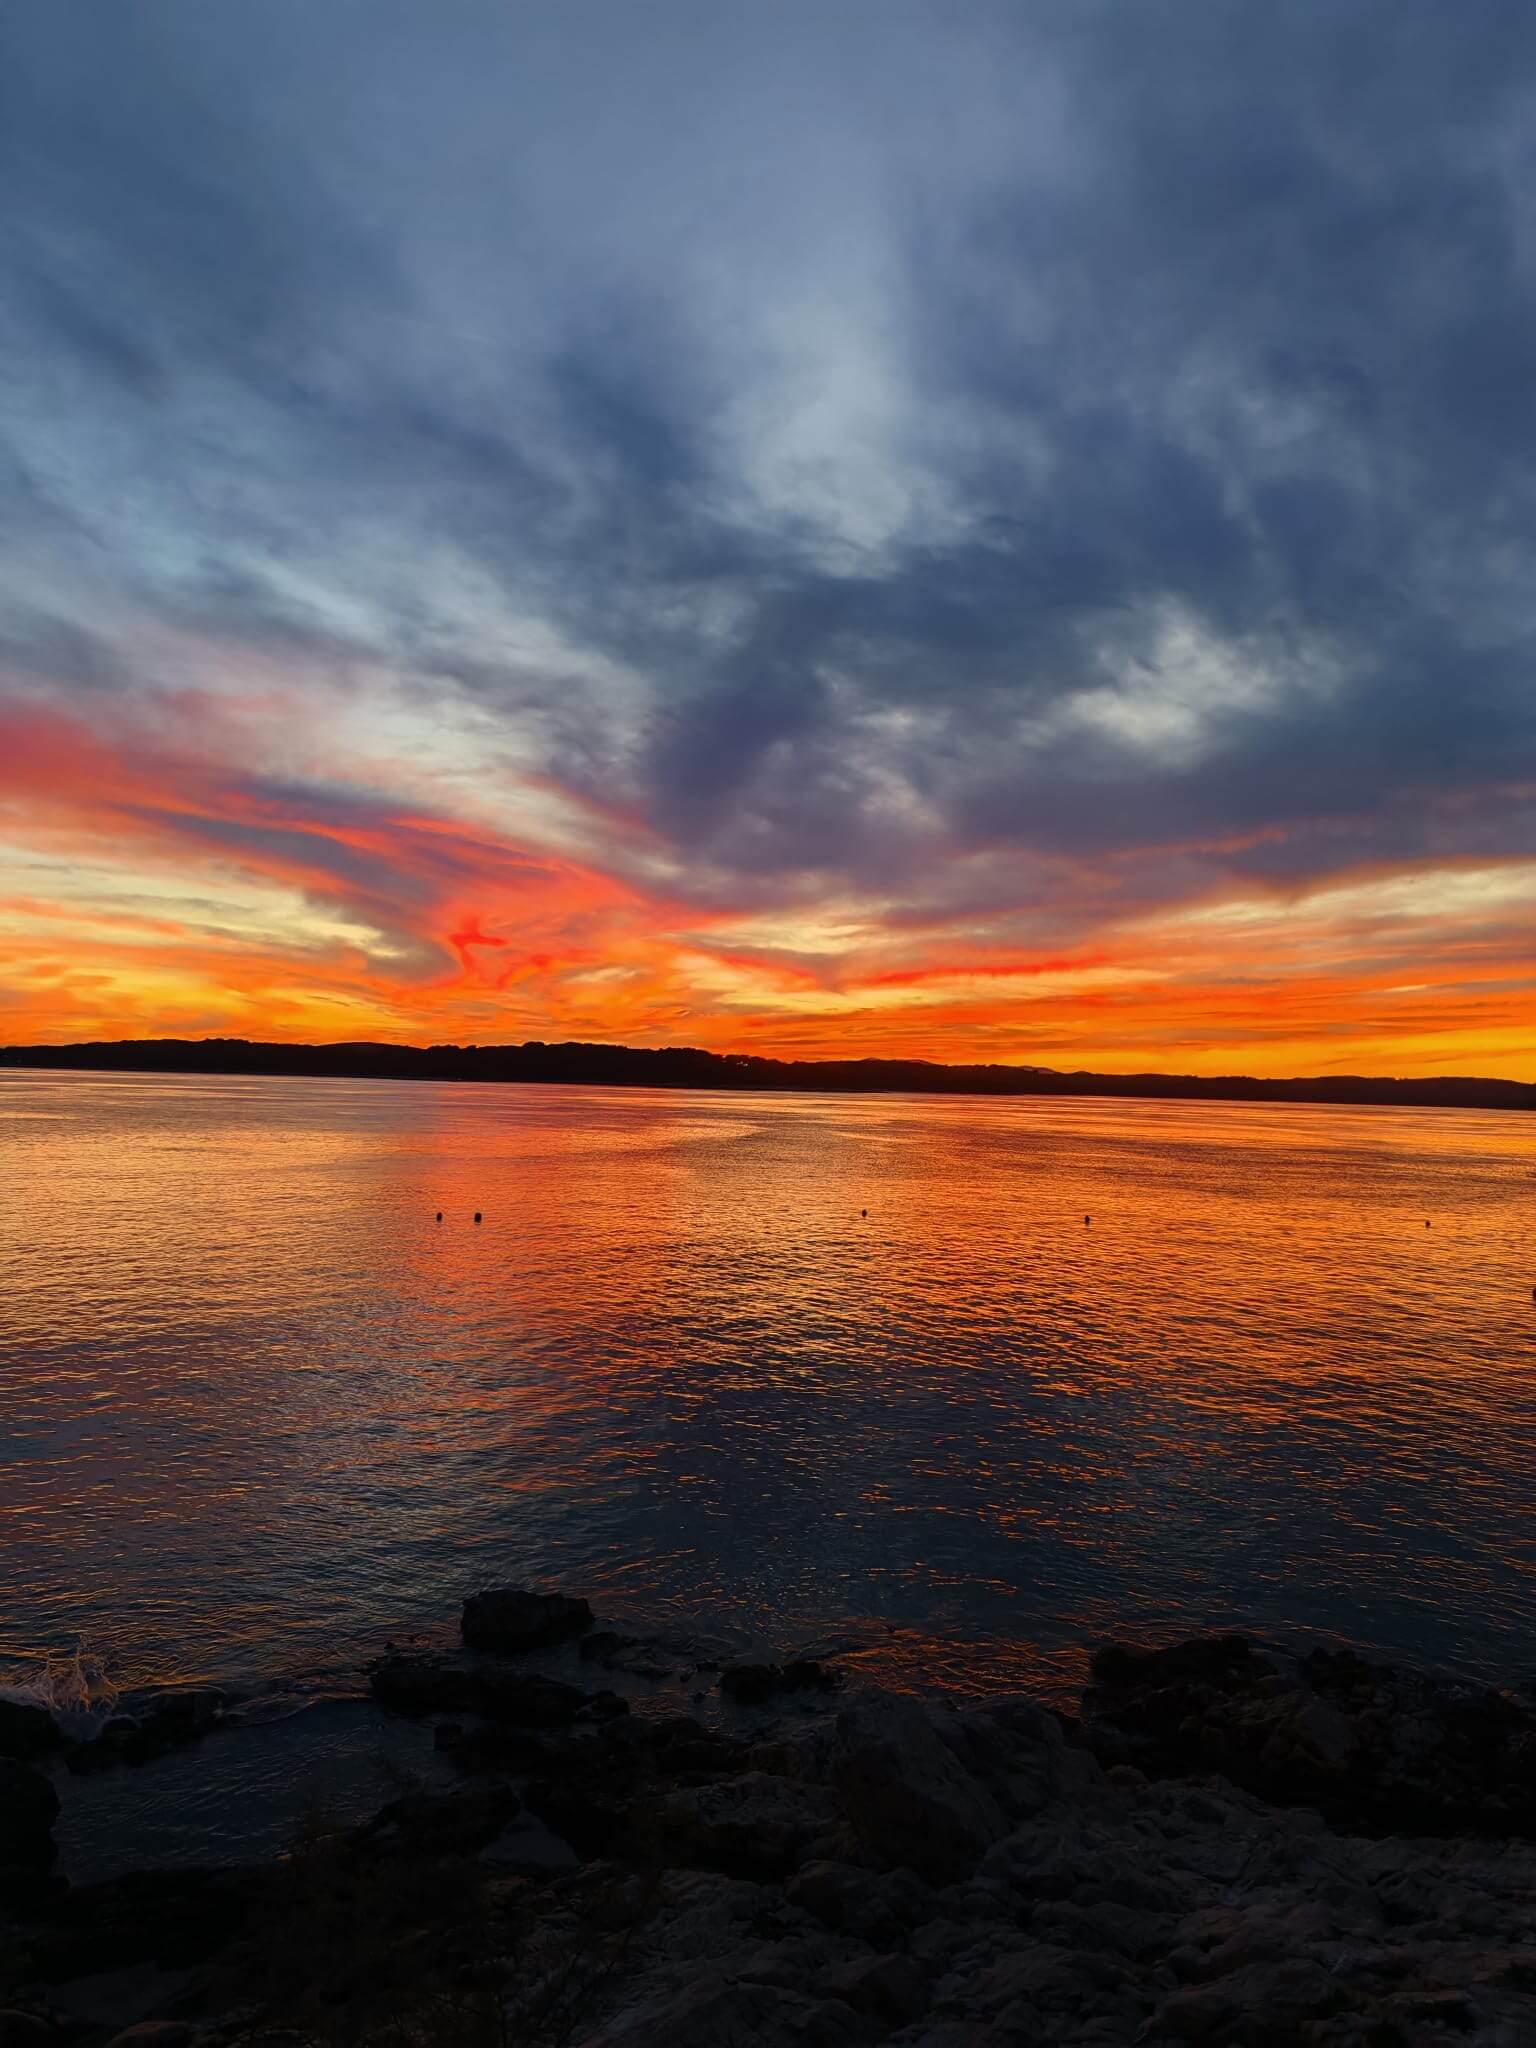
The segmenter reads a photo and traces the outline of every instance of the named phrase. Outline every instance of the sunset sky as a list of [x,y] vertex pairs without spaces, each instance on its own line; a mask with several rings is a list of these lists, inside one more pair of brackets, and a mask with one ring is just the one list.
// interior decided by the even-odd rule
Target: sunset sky
[[167,1034],[427,1041],[592,1038],[797,1055],[867,1053],[1193,1072],[1536,1073],[1536,6],[1438,0],[816,0],[6,0],[0,47],[0,1043]]

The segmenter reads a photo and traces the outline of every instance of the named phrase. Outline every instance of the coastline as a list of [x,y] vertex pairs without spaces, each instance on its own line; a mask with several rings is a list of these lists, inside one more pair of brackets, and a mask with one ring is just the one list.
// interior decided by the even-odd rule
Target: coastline
[[1485,1076],[1398,1077],[1347,1075],[1270,1079],[1248,1076],[1069,1072],[1022,1064],[949,1065],[916,1059],[787,1060],[682,1047],[640,1048],[585,1042],[420,1047],[369,1042],[315,1045],[223,1039],[193,1040],[160,1039],[0,1047],[0,1070],[379,1080],[723,1091],[732,1093],[903,1094],[1005,1098],[1094,1098],[1536,1112],[1536,1084]]
[[[437,1782],[406,1781],[361,1824],[315,1810],[281,1862],[219,1871],[161,1871],[74,1888],[50,1879],[58,1742],[37,1718],[0,1713],[0,1863],[6,1863],[4,2048],[106,2042],[131,2025],[142,2048],[448,2038],[685,2048],[728,2040],[947,2048],[984,2041],[1406,2044],[1452,2038],[1503,2043],[1536,2038],[1536,1687],[1468,1687],[1332,1650],[1294,1656],[1229,1636],[1153,1651],[1101,1649],[1075,1715],[1014,1695],[958,1704],[890,1693],[822,1663],[694,1667],[714,1726],[655,1686],[656,1645],[601,1627],[584,1601],[506,1590],[466,1602],[462,1650],[385,1650],[370,1671],[375,1700],[432,1745]],[[207,1693],[163,1700],[153,1717],[95,1738],[121,1751],[92,1761],[149,1780],[166,1754],[232,1739]],[[557,1644],[580,1683],[537,1668]]]

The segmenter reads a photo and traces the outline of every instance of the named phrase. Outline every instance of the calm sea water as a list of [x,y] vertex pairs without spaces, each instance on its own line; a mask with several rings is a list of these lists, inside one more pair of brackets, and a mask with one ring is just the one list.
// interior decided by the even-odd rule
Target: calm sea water
[[1327,1635],[1473,1673],[1510,1677],[1536,1666],[1536,1123],[1479,1114],[1192,1104],[816,1098],[6,1073],[0,1079],[0,1677],[85,1641],[125,1681],[191,1677],[334,1690],[392,1632],[451,1628],[466,1590],[508,1579],[579,1589],[619,1623],[724,1630],[743,1645],[829,1645],[918,1683],[1072,1685],[1085,1644],[1121,1629],[1160,1633],[1230,1625]]

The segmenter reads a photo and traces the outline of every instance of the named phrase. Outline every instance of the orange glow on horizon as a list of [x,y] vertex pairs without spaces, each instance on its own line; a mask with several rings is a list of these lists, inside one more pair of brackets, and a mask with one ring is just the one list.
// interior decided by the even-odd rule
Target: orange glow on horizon
[[205,748],[178,748],[163,736],[97,730],[35,701],[0,701],[0,1040],[18,1044],[161,1035],[423,1042],[578,1038],[810,1058],[872,1055],[1126,1071],[1477,1073],[1536,1080],[1536,862],[1364,865],[1286,892],[1232,877],[1223,890],[1115,915],[1113,875],[1073,939],[1033,946],[1016,935],[1036,903],[993,913],[894,915],[882,900],[776,910],[696,901],[631,821],[576,798],[566,844],[486,822],[423,771],[407,791],[375,794],[353,782],[333,798],[299,781],[210,758],[206,742],[242,731],[238,706],[201,725]]

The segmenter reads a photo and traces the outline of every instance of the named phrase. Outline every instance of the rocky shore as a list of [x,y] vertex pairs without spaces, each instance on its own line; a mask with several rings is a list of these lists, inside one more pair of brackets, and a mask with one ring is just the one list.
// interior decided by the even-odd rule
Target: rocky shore
[[[956,1705],[875,1690],[812,1660],[730,1666],[710,1674],[724,1718],[714,1726],[633,1694],[649,1646],[599,1628],[582,1600],[501,1588],[466,1602],[460,1651],[388,1650],[369,1673],[382,1706],[420,1719],[458,1775],[449,1792],[403,1787],[363,1826],[338,1827],[317,1813],[283,1862],[266,1868],[162,1872],[71,1888],[53,1873],[59,1739],[46,1714],[0,1705],[0,2048],[237,2048],[396,2041],[601,2048],[825,2048],[1117,2043],[1390,2048],[1419,2043],[1536,2044],[1536,1702],[1529,1690],[1479,1691],[1332,1651],[1294,1657],[1234,1637],[1100,1650],[1076,1717],[1012,1696]],[[107,1751],[72,1768],[142,1765],[165,1743],[221,1738],[219,1702],[203,1695],[102,1735]],[[578,1684],[527,1667],[554,1643],[572,1649]]]

